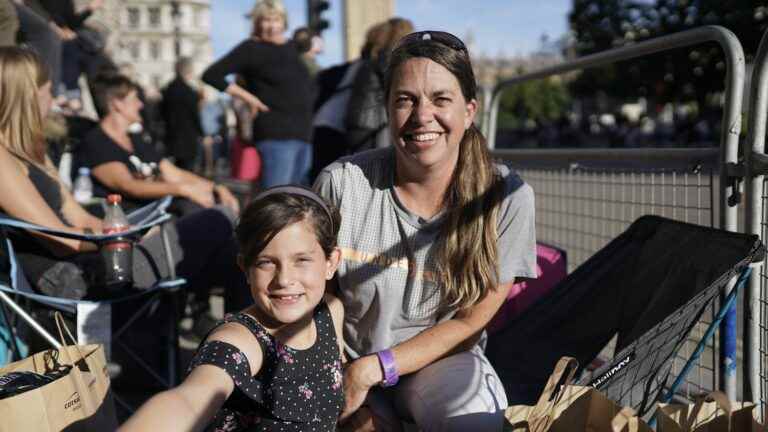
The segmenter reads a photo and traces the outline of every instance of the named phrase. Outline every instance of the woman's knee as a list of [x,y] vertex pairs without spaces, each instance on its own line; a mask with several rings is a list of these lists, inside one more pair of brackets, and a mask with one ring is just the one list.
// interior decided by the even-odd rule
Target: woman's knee
[[400,409],[409,412],[420,429],[425,431],[438,430],[467,430],[471,428],[476,431],[500,430],[503,420],[503,413],[507,403],[502,385],[493,369],[479,349],[476,349],[445,358],[404,379],[402,387],[398,392],[398,403],[404,404]]

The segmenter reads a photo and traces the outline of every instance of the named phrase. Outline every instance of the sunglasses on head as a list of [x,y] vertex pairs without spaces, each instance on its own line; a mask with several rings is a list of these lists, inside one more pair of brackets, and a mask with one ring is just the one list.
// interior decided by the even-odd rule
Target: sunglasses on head
[[433,41],[441,44],[458,51],[462,51],[466,53],[467,49],[464,43],[457,37],[447,32],[439,31],[422,31],[409,34],[400,39],[395,49],[414,44],[421,43],[425,41]]

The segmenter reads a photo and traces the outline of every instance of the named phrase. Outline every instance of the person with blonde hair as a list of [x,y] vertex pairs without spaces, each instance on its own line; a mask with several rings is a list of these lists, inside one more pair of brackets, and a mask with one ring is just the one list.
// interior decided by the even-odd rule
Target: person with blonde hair
[[412,419],[422,431],[501,431],[507,402],[503,385],[484,353],[484,328],[498,310],[516,279],[536,277],[534,197],[531,187],[507,167],[493,163],[484,138],[474,123],[477,107],[477,85],[465,43],[447,32],[428,31],[409,34],[398,42],[391,54],[384,78],[384,97],[388,113],[390,146],[353,155],[328,166],[319,176],[315,188],[341,211],[342,221],[338,237],[343,260],[338,268],[338,295],[345,307],[344,337],[350,362],[344,370],[345,408],[340,419],[352,430],[363,430],[371,424],[398,431],[401,419]]
[[[292,183],[307,184],[312,158],[312,148],[310,143],[314,87],[308,70],[302,61],[295,43],[285,36],[288,18],[283,2],[276,0],[259,0],[248,15],[253,21],[252,35],[210,66],[202,76],[203,81],[216,88],[244,101],[249,107],[254,118],[252,139],[262,158],[261,187]],[[229,74],[238,74],[242,79],[243,85],[225,80]]]
[[[0,185],[0,211],[18,219],[57,230],[83,234],[102,231],[102,220],[90,214],[80,206],[59,179],[55,168],[46,154],[47,146],[43,133],[43,121],[51,106],[50,82],[47,71],[34,53],[19,47],[0,47]],[[95,244],[86,241],[38,234],[28,234],[14,231],[10,234],[26,276],[37,290],[48,295],[76,299],[105,297],[103,265]],[[236,265],[236,247],[232,239],[233,227],[223,212],[216,209],[206,209],[166,225],[177,274],[195,286],[223,285],[226,290],[248,290],[243,276]],[[168,276],[162,237],[153,229],[138,242],[133,258],[133,283],[137,289],[151,288],[158,280]]]

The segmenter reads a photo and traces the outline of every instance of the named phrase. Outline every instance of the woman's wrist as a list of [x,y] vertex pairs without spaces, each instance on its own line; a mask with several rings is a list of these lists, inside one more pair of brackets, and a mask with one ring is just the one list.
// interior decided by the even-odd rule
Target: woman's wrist
[[370,388],[380,384],[384,378],[382,370],[377,356],[375,354],[371,355],[365,356],[354,361],[350,366],[352,370],[351,372],[359,383],[363,384],[365,387]]

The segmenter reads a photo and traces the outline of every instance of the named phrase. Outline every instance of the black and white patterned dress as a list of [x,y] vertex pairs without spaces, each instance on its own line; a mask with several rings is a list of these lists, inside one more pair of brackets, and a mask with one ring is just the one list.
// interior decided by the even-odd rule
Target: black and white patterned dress
[[335,431],[338,417],[343,405],[342,378],[341,362],[334,324],[327,303],[321,302],[315,309],[313,315],[317,330],[317,339],[313,346],[304,350],[294,349],[279,342],[271,335],[252,317],[243,313],[227,315],[217,326],[230,322],[237,322],[249,329],[259,342],[263,353],[263,365],[257,374],[250,376],[249,363],[244,353],[231,344],[219,341],[204,342],[197,352],[190,365],[189,371],[202,364],[214,365],[226,371],[235,384],[235,389],[205,431],[215,432],[246,431]]

